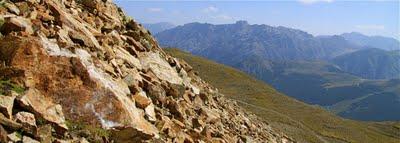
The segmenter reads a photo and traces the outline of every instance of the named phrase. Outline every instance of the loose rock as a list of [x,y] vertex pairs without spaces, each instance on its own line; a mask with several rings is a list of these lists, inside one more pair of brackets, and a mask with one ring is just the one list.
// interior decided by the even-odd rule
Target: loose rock
[[0,112],[4,114],[7,118],[11,119],[12,117],[12,110],[14,103],[15,96],[8,96],[0,95]]
[[22,143],[41,143],[39,141],[35,140],[30,137],[26,136],[23,136],[22,141]]
[[22,140],[21,137],[21,135],[19,133],[15,132],[12,133],[8,135],[7,136],[9,141],[16,142],[18,142]]
[[34,114],[27,112],[18,112],[14,117],[16,121],[16,122],[20,123],[25,127],[23,128],[27,128],[27,129],[32,131],[37,128],[36,123],[36,122]]

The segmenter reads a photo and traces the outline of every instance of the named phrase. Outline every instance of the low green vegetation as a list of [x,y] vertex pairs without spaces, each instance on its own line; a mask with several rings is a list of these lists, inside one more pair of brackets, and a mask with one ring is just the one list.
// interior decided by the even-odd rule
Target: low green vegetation
[[67,126],[72,134],[77,134],[77,135],[85,137],[90,142],[102,142],[103,140],[103,138],[108,139],[110,138],[111,133],[110,131],[94,125],[90,125],[83,122],[67,120],[66,123]]
[[134,19],[130,16],[126,15],[121,18],[123,18],[122,22],[125,24],[133,20]]
[[268,123],[274,128],[283,132],[300,142],[311,142],[315,143],[326,142],[347,142],[370,143],[384,142],[391,143],[396,143],[400,142],[400,123],[392,123],[364,122],[344,119],[333,114],[318,106],[312,106],[296,100],[278,92],[275,89],[261,81],[257,80],[246,74],[233,68],[204,59],[176,49],[163,49],[168,53],[187,62],[198,72],[200,77],[212,85],[216,87],[229,98],[235,100],[246,109],[256,114]]
[[4,23],[5,22],[3,17],[0,17],[0,29]]
[[0,7],[4,7],[5,1],[6,0],[0,0]]
[[15,91],[17,93],[22,94],[25,90],[24,88],[15,84],[10,82],[10,80],[0,80],[0,94],[2,95],[7,94],[7,91]]

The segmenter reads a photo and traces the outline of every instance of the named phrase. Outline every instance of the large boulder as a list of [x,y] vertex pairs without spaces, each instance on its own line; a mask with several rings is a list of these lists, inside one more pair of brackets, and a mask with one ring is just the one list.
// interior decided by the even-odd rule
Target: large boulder
[[[81,49],[77,49],[75,54],[66,50],[62,50],[54,43],[50,40],[42,37],[42,39],[32,39],[28,41],[22,40],[15,46],[14,57],[20,60],[11,60],[10,64],[17,68],[25,70],[25,76],[29,78],[31,82],[27,85],[29,89],[25,94],[18,99],[21,105],[30,109],[48,121],[55,124],[62,130],[67,130],[65,123],[64,111],[69,118],[76,119],[86,122],[100,124],[103,128],[126,127],[132,127],[142,131],[152,136],[157,136],[158,133],[154,126],[144,119],[144,112],[136,108],[134,102],[127,95],[131,93],[128,87],[122,80],[117,81],[103,71],[94,64],[90,54],[85,50]],[[26,53],[24,47],[29,46],[30,53]]]
[[179,76],[176,70],[172,68],[166,60],[161,58],[159,53],[149,52],[151,53],[144,53],[140,58],[140,60],[144,68],[151,70],[156,76],[162,80],[164,80],[174,84],[182,84],[183,82],[182,78]]
[[[55,124],[60,131],[60,132],[64,132],[69,129],[68,128],[65,123],[65,118],[63,113],[62,108],[59,104],[55,104],[49,99],[43,95],[42,96],[41,92],[35,89],[31,88],[22,96],[18,99],[19,104],[22,106],[38,115],[39,117],[43,118],[47,121]],[[17,119],[21,122],[25,124],[35,126],[34,122],[35,120],[34,116],[24,112],[21,113],[16,115]]]
[[5,18],[5,22],[1,27],[0,32],[6,34],[13,32],[14,31],[19,31],[26,32],[28,34],[33,34],[32,23],[27,19],[22,17],[12,16],[14,17]]
[[14,103],[15,97],[16,96],[10,96],[0,95],[0,112],[4,114],[7,118],[11,119],[12,117],[12,111]]
[[32,130],[32,131],[36,129],[37,125],[36,124],[36,120],[34,114],[27,112],[18,112],[18,113],[14,115],[14,120],[15,118],[16,122],[21,123],[24,127],[25,128],[29,129],[27,130]]

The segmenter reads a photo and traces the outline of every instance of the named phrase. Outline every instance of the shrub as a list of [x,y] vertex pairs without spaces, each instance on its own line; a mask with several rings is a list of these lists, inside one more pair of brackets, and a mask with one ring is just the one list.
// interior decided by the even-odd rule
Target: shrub
[[22,87],[17,85],[10,82],[10,80],[0,80],[0,94],[5,94],[10,91],[13,91],[19,94],[21,94],[26,90]]

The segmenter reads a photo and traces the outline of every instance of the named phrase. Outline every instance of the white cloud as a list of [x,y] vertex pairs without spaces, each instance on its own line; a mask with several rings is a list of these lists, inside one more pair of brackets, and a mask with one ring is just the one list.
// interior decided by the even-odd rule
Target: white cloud
[[234,18],[228,15],[224,14],[218,14],[220,15],[212,16],[212,18],[223,21],[229,21],[234,20]]
[[369,30],[384,30],[385,28],[385,26],[383,25],[372,24],[370,25],[357,25],[354,27],[358,29]]
[[202,10],[202,11],[205,15],[206,16],[217,21],[223,22],[222,21],[226,22],[229,21],[234,21],[235,19],[234,17],[230,16],[229,15],[224,13],[219,9],[215,6],[211,6],[213,5],[207,7],[203,9]]
[[149,12],[160,12],[163,10],[160,8],[147,8],[146,11]]
[[334,1],[335,0],[297,0],[300,2],[304,4],[312,4],[320,2],[325,2],[330,3]]
[[202,11],[205,13],[214,13],[219,11],[220,10],[216,7],[214,6],[210,6],[208,7],[203,9]]

